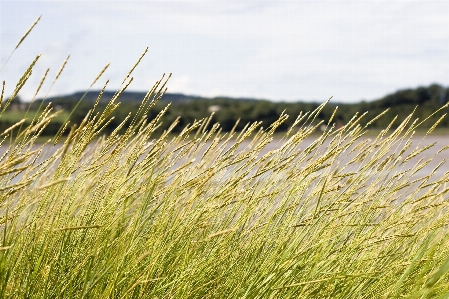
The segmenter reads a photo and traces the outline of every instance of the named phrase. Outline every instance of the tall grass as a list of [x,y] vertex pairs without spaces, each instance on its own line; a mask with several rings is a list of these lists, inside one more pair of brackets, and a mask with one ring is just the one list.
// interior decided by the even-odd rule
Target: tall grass
[[[317,118],[325,103],[315,110],[298,116],[294,126],[281,138],[273,138],[276,128],[289,116],[281,115],[278,121],[264,129],[259,122],[248,124],[242,132],[222,133],[211,117],[189,125],[178,135],[170,134],[169,130],[154,136],[166,110],[161,111],[155,119],[147,119],[146,114],[163,94],[166,81],[159,80],[143,100],[138,115],[132,115],[110,135],[102,136],[102,129],[111,119],[119,97],[129,82],[129,73],[115,96],[103,111],[91,110],[82,123],[61,128],[61,132],[69,131],[68,137],[58,144],[59,135],[41,146],[35,142],[45,126],[57,115],[49,105],[26,127],[23,122],[1,134],[5,141],[14,130],[16,138],[0,147],[6,150],[0,160],[0,298],[299,298],[448,298],[449,247],[447,206],[449,173],[420,176],[418,171],[435,157],[424,158],[427,147],[411,147],[415,129],[421,124],[410,116],[394,130],[387,128],[373,139],[363,137],[369,124],[362,125],[366,117],[357,115],[342,128],[334,128],[332,119],[318,123]],[[322,123],[327,127],[321,135],[312,135]],[[267,145],[275,143],[275,149],[267,152]],[[423,158],[412,164],[416,156]]]

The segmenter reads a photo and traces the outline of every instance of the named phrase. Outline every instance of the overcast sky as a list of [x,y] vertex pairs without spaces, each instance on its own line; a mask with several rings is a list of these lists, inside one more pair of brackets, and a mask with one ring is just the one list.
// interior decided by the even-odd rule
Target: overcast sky
[[71,55],[65,70],[48,95],[65,94],[87,89],[104,65],[111,61],[111,66],[93,89],[101,89],[106,79],[110,79],[109,90],[116,90],[131,67],[148,45],[149,51],[133,74],[135,78],[129,90],[148,91],[163,73],[174,73],[168,84],[168,92],[178,92],[192,95],[266,98],[275,101],[323,101],[332,95],[335,102],[354,102],[362,100],[374,100],[399,89],[416,87],[436,83],[449,86],[449,1],[254,1],[243,0],[233,1],[21,1],[2,1],[0,3],[0,66],[4,63],[19,40],[33,22],[42,14],[41,20],[13,56],[0,74],[0,80],[6,80],[6,94],[10,94],[21,75],[37,54],[43,53],[21,95],[26,100],[32,96],[46,69],[50,67],[49,77],[40,94],[41,98],[46,94],[53,79],[67,55]]

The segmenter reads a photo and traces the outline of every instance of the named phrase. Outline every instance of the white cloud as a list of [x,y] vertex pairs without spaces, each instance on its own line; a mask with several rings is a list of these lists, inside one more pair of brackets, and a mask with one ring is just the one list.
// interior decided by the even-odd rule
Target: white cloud
[[169,88],[170,91],[169,92],[177,93],[178,92],[184,92],[188,91],[191,87],[191,80],[189,76],[185,75],[183,76],[177,76],[170,79]]
[[[116,88],[145,47],[149,45],[149,52],[135,72],[134,89],[145,90],[164,73],[174,72],[168,86],[170,91],[209,96],[221,95],[268,98],[274,100],[323,100],[333,94],[335,100],[354,101],[377,98],[397,89],[433,83],[447,84],[449,69],[449,1],[189,1],[68,1],[60,2],[34,1],[4,1],[0,3],[1,25],[1,60],[5,61],[18,39],[39,14],[44,14],[41,21],[1,74],[11,87],[37,52],[43,54],[35,73],[43,73],[48,66],[56,72],[66,55],[71,53],[71,59],[64,74],[52,90],[53,93],[68,93],[86,88],[104,65],[110,61],[112,65],[104,77],[111,80],[111,89]],[[34,86],[26,94],[34,93]],[[37,75],[34,85],[40,80]]]

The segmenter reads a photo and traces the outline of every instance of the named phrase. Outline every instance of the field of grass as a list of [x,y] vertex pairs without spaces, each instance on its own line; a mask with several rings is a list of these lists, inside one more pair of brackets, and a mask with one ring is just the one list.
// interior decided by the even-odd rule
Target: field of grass
[[[368,127],[359,125],[364,116],[357,116],[337,130],[330,119],[325,122],[326,131],[316,134],[319,125],[311,125],[325,104],[312,111],[296,116],[295,125],[278,139],[275,150],[260,154],[272,142],[276,129],[289,116],[283,115],[268,128],[261,129],[258,122],[250,124],[242,131],[222,135],[219,125],[205,118],[189,125],[179,134],[173,135],[169,130],[154,136],[166,110],[149,122],[145,116],[164,92],[165,81],[158,81],[142,102],[140,111],[126,120],[129,126],[124,132],[102,136],[102,130],[116,107],[120,92],[129,83],[128,74],[118,92],[105,109],[100,111],[94,106],[82,123],[67,125],[68,136],[60,146],[52,146],[59,140],[57,136],[44,145],[37,144],[39,134],[56,116],[48,106],[34,122],[6,130],[0,136],[6,140],[12,131],[16,131],[14,141],[0,146],[8,148],[0,158],[0,298],[431,298],[449,298],[448,171],[441,176],[434,176],[437,168],[446,167],[443,160],[429,175],[421,176],[416,173],[436,157],[423,157],[429,147],[411,146],[411,141],[421,122],[410,116],[394,130],[385,129],[371,139],[362,139]],[[303,141],[312,135],[314,142],[303,147]],[[410,167],[409,160],[423,156],[420,160]]]

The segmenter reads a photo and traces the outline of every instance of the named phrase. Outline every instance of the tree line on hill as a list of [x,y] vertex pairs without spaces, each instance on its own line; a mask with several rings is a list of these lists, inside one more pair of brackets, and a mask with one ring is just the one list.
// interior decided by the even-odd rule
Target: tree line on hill
[[[236,130],[242,129],[248,122],[261,121],[265,128],[278,119],[283,111],[290,117],[279,127],[279,131],[287,130],[293,123],[298,115],[302,112],[312,111],[322,103],[314,102],[273,102],[266,100],[229,98],[225,97],[208,98],[166,93],[148,115],[148,120],[153,119],[169,102],[171,105],[164,117],[160,131],[167,129],[176,118],[180,115],[180,122],[174,131],[180,131],[188,124],[200,119],[207,117],[213,112],[215,113],[211,123],[219,122],[224,132],[230,131],[234,126],[237,120],[241,119]],[[317,120],[328,120],[338,105],[333,122],[340,126],[348,122],[356,113],[369,112],[362,123],[366,123],[388,108],[391,109],[385,115],[371,124],[369,128],[385,128],[397,115],[398,119],[394,122],[393,128],[415,110],[414,114],[415,118],[424,119],[449,101],[449,88],[434,84],[429,86],[400,90],[375,101],[354,103],[335,103],[330,101],[318,115]],[[51,101],[53,106],[66,111],[71,111],[76,107],[70,118],[71,123],[80,123],[86,114],[92,107],[100,91],[89,91],[84,97],[83,101],[79,102],[84,93],[80,92],[69,95],[36,100],[29,107],[30,111],[36,111],[40,105]],[[106,133],[110,132],[125,119],[129,112],[136,113],[145,93],[125,91],[117,101],[123,102],[114,113],[114,119],[106,129]],[[64,120],[58,119],[49,125],[44,134],[49,135],[54,135],[63,124]],[[5,113],[19,110],[28,109],[28,105],[15,98]],[[115,92],[105,91],[97,109],[104,108]],[[4,121],[0,116],[0,133],[15,123],[11,117]],[[442,111],[424,123],[423,128],[431,127],[436,120],[446,112]],[[440,122],[440,127],[449,127],[449,119],[445,118]]]

